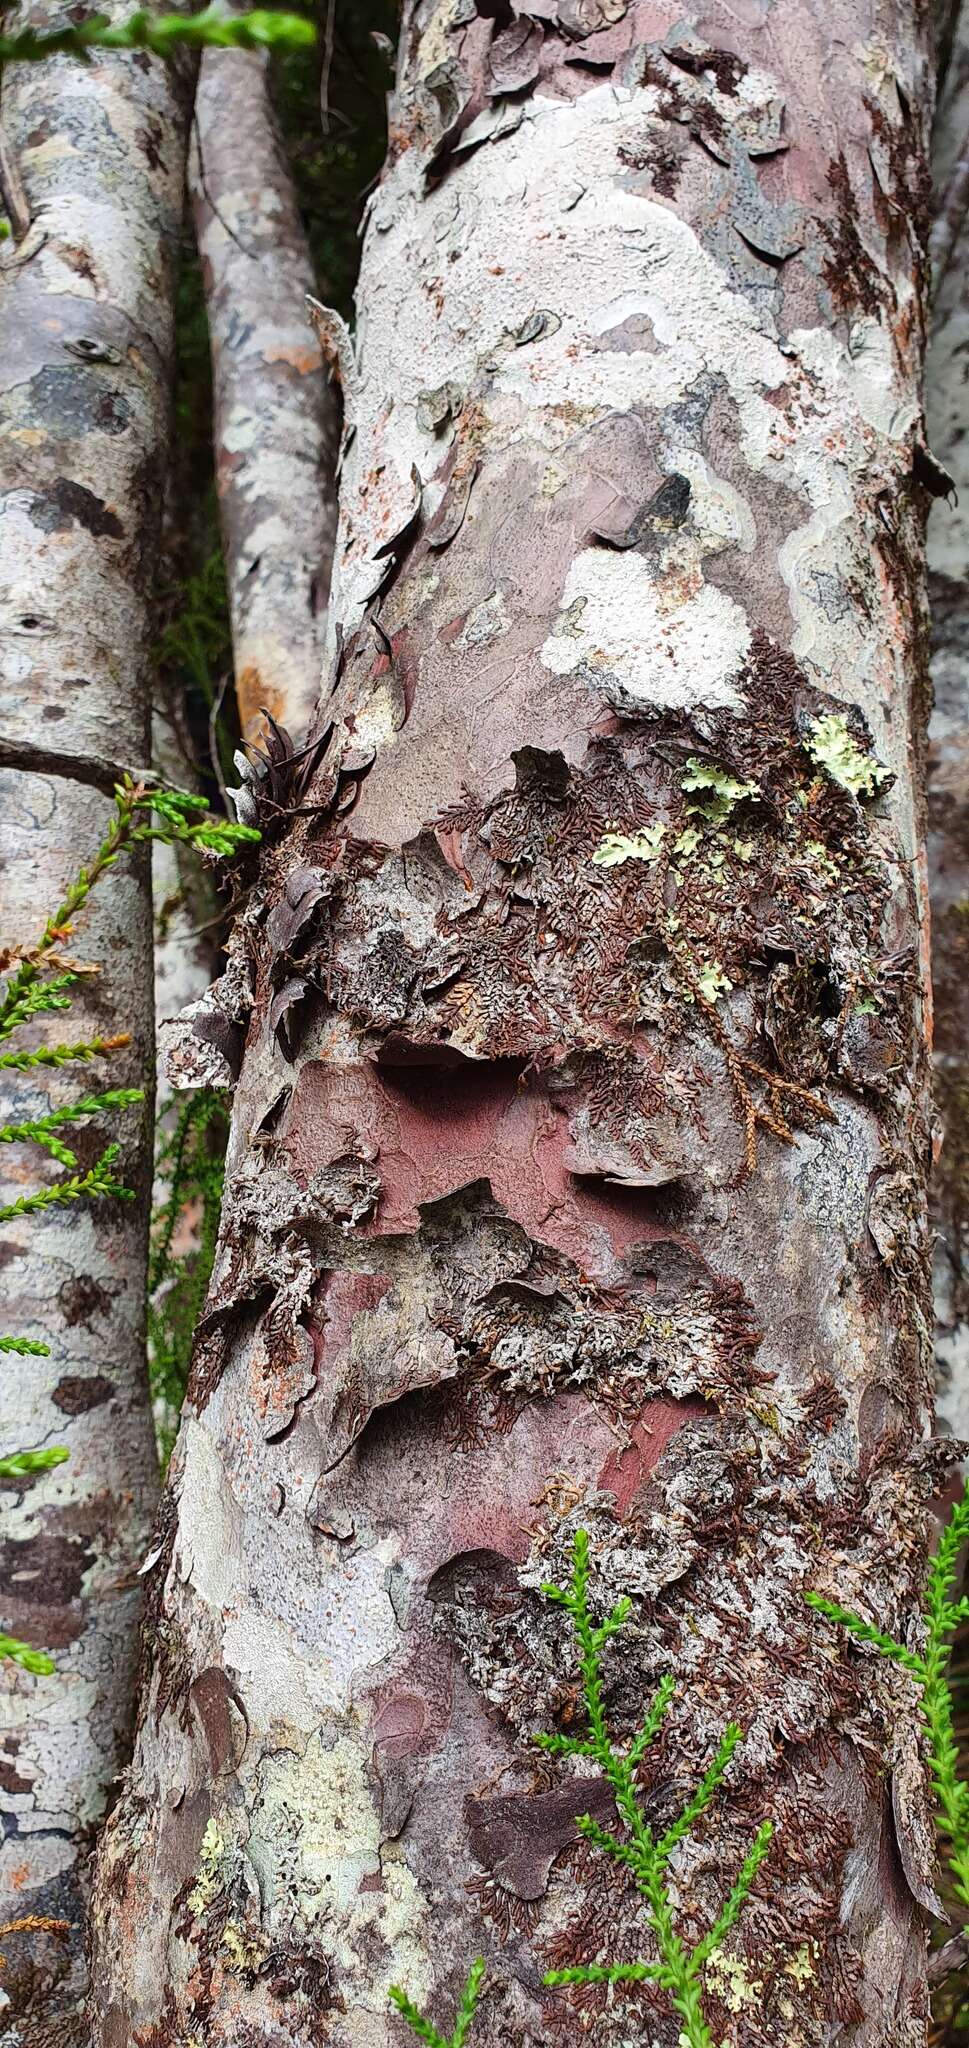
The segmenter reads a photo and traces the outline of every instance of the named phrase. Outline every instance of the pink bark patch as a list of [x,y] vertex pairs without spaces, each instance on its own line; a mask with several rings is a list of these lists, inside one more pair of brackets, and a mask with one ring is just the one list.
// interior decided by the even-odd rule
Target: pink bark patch
[[709,1412],[705,1403],[698,1399],[671,1401],[659,1399],[648,1404],[641,1417],[629,1426],[630,1443],[623,1447],[617,1446],[610,1450],[598,1473],[598,1487],[615,1495],[618,1516],[624,1518],[649,1472],[655,1467],[671,1440],[688,1421],[701,1418]]

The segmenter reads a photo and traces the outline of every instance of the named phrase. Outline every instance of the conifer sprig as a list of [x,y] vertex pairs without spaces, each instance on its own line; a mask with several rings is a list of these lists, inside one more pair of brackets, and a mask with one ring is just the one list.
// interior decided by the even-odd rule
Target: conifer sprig
[[[28,1051],[0,1053],[0,1070],[26,1071],[34,1068],[59,1067],[76,1062],[80,1063],[107,1056],[131,1043],[131,1033],[123,1032],[103,1037],[52,1046],[42,1046]],[[69,1007],[69,998],[63,1007]]]
[[951,1599],[960,1553],[969,1539],[969,1480],[959,1501],[953,1506],[928,1569],[925,1597],[926,1644],[923,1654],[915,1653],[883,1630],[816,1592],[808,1591],[804,1597],[813,1608],[910,1672],[920,1687],[920,1716],[927,1743],[937,1831],[945,1843],[954,1892],[961,1904],[969,1908],[969,1787],[958,1775],[959,1754],[954,1730],[952,1690],[947,1676],[954,1631],[969,1618],[969,1598]]
[[[709,1932],[692,1948],[677,1935],[665,1876],[671,1855],[714,1800],[742,1734],[737,1723],[729,1724],[697,1789],[676,1821],[657,1839],[643,1813],[635,1773],[659,1733],[675,1691],[674,1681],[668,1674],[660,1682],[641,1729],[624,1753],[612,1741],[604,1702],[601,1656],[604,1645],[625,1626],[631,1612],[631,1601],[623,1597],[599,1625],[594,1625],[588,1609],[589,1539],[584,1529],[575,1531],[572,1580],[568,1588],[546,1583],[541,1592],[570,1615],[578,1644],[582,1691],[589,1727],[589,1735],[539,1734],[535,1740],[548,1755],[594,1757],[611,1785],[624,1836],[602,1826],[588,1813],[576,1822],[585,1839],[630,1870],[647,1906],[646,1918],[659,1950],[657,1960],[626,1963],[594,1963],[547,1973],[543,1981],[550,1987],[597,1984],[611,1987],[652,1982],[664,1988],[681,2023],[680,2048],[717,2048],[703,2009],[703,1969],[738,1921],[769,1848],[773,1829],[766,1820],[758,1830],[725,1901]],[[412,2031],[429,2048],[462,2048],[483,1987],[485,1966],[480,1958],[472,1967],[451,2039],[446,2039],[396,1986],[388,1994]]]
[[76,1103],[64,1105],[40,1118],[0,1126],[0,1143],[31,1141],[44,1149],[59,1163],[70,1168],[77,1167],[76,1155],[57,1137],[59,1127],[82,1120],[91,1115],[107,1110],[122,1109],[144,1100],[144,1090],[140,1088],[111,1090],[83,1098]]
[[47,1652],[39,1651],[21,1640],[0,1631],[0,1660],[7,1659],[17,1664],[26,1671],[34,1675],[42,1676],[51,1675],[55,1669],[54,1659]]
[[446,2038],[416,2008],[399,1986],[391,1986],[389,1996],[416,2037],[430,2048],[463,2048],[476,2011],[484,1981],[485,1967],[483,1959],[479,1958],[472,1964],[459,2006],[452,2035]]
[[74,1174],[64,1180],[38,1190],[0,1208],[0,1223],[54,1206],[68,1204],[85,1197],[100,1198],[133,1199],[134,1191],[118,1180],[111,1170],[120,1153],[119,1144],[113,1142],[107,1146],[91,1168],[83,1174]]
[[86,62],[92,49],[100,48],[117,51],[146,50],[167,59],[177,47],[297,48],[312,45],[316,39],[315,25],[303,16],[258,9],[236,16],[227,14],[215,3],[192,15],[169,14],[159,15],[138,8],[124,22],[113,24],[106,15],[94,15],[85,21],[45,32],[32,28],[0,36],[0,62],[40,61],[55,54],[66,54]]
[[676,1932],[667,1885],[667,1867],[673,1852],[711,1805],[742,1735],[738,1724],[728,1724],[700,1784],[676,1821],[657,1839],[645,1817],[636,1780],[636,1769],[658,1734],[674,1694],[672,1678],[663,1678],[642,1727],[625,1753],[616,1748],[610,1735],[604,1703],[601,1657],[605,1644],[628,1622],[631,1602],[622,1598],[600,1624],[594,1626],[588,1607],[589,1541],[586,1531],[577,1530],[574,1541],[572,1582],[567,1588],[546,1584],[541,1591],[569,1614],[578,1644],[582,1689],[590,1733],[585,1738],[541,1734],[535,1739],[548,1754],[594,1757],[610,1784],[624,1835],[602,1826],[588,1813],[576,1822],[585,1839],[630,1870],[647,1906],[646,1918],[659,1950],[658,1961],[627,1964],[594,1963],[546,1974],[546,1985],[655,1982],[665,1989],[682,2024],[682,2041],[690,2048],[716,2048],[703,2008],[702,1968],[736,1922],[769,1848],[773,1827],[766,1821],[760,1827],[719,1916],[706,1936],[692,1948]]
[[55,1468],[69,1459],[69,1450],[64,1446],[53,1446],[43,1450],[21,1452],[0,1458],[0,1479],[19,1478]]
[[81,869],[29,954],[21,958],[9,980],[0,1005],[0,1039],[43,1010],[70,1007],[66,991],[77,978],[77,970],[70,968],[39,986],[43,970],[71,934],[76,920],[96,885],[128,846],[152,839],[184,844],[224,857],[233,855],[244,843],[259,840],[258,830],[207,814],[206,800],[181,791],[151,787],[127,777],[115,788],[115,814],[90,866]]

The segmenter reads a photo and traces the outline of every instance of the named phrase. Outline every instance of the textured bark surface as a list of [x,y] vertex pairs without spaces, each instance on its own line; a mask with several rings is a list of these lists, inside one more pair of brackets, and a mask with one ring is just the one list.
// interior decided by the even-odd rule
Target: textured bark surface
[[[150,57],[95,56],[86,67],[62,58],[6,71],[1,116],[34,216],[24,238],[0,252],[0,803],[4,826],[0,926],[5,945],[31,945],[83,861],[95,853],[113,809],[104,791],[120,768],[148,762],[148,592],[157,534],[172,348],[174,269],[183,194],[187,107],[177,79]],[[83,1891],[92,1835],[129,1742],[139,1602],[134,1573],[142,1557],[157,1492],[157,1469],[144,1373],[145,1228],[150,1156],[148,1112],[78,1126],[74,1148],[86,1168],[115,1134],[122,1139],[122,1169],[139,1200],[46,1211],[3,1232],[4,1329],[51,1343],[51,1357],[5,1359],[3,1450],[66,1443],[71,1462],[54,1472],[5,1485],[2,1554],[3,1627],[57,1656],[57,1675],[39,1680],[3,1664],[0,1918],[40,1914],[70,1922],[69,1938],[16,1932],[3,1940],[0,2028],[13,2043],[75,2039],[73,2017],[84,1988]],[[3,1076],[3,1119],[18,1120],[94,1087],[152,1083],[149,863],[119,865],[65,948],[102,969],[78,988],[69,1017],[44,1019],[50,1041],[130,1030],[132,1045],[101,1068]],[[63,1172],[32,1146],[3,1147],[4,1202]],[[16,21],[50,21],[49,9],[23,10]]]
[[270,99],[267,55],[255,52],[211,51],[201,64],[192,165],[192,193],[212,345],[218,494],[230,600],[237,693],[243,736],[254,737],[263,706],[295,734],[304,735],[319,699],[323,625],[336,522],[334,469],[339,423],[334,393],[322,374],[323,358],[308,318],[305,297],[316,289],[312,265]]
[[[942,1143],[933,1177],[939,1410],[957,1437],[969,1432],[969,1054],[966,1042],[966,993],[969,982],[969,377],[966,366],[969,337],[969,225],[963,212],[933,316],[926,374],[927,417],[931,450],[952,477],[959,502],[938,504],[928,525],[928,548],[933,641],[931,669],[935,700],[930,729],[929,790],[929,860],[932,902],[932,958],[935,1022],[935,1088]],[[962,9],[937,120],[934,154],[937,193],[950,191],[969,136],[969,13]]]
[[151,1580],[146,1679],[135,1762],[105,1838],[97,1908],[93,2034],[98,2045],[376,2048],[402,2037],[385,1997],[395,1978],[445,2025],[474,1952],[490,1959],[482,2044],[675,2043],[661,1997],[543,1992],[545,1968],[644,1952],[635,1895],[574,1837],[574,1817],[603,1791],[546,1771],[529,1738],[575,1715],[572,1650],[537,1587],[564,1574],[576,1524],[593,1532],[596,1602],[632,1594],[636,1628],[609,1671],[615,1725],[633,1728],[664,1669],[679,1687],[648,1792],[656,1817],[678,1811],[731,1714],[748,1730],[721,1803],[673,1863],[677,1912],[694,1936],[707,1926],[762,1815],[778,1837],[708,2001],[716,2040],[751,2048],[914,2048],[926,2039],[923,1911],[933,1871],[909,1681],[829,1633],[801,1600],[813,1584],[905,1630],[922,1557],[929,1377],[921,778],[926,646],[920,551],[928,485],[919,403],[929,87],[913,8],[862,0],[709,6],[690,30],[675,0],[551,0],[517,17],[448,0],[407,18],[390,166],[369,210],[355,356],[334,318],[347,421],[324,758],[313,791],[332,816],[274,828],[231,972],[203,1020],[226,1060],[249,1005],[222,1240]]

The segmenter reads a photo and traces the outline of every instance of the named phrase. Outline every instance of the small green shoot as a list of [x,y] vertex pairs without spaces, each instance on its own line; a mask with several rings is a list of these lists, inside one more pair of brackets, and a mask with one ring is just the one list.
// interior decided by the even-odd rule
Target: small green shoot
[[659,1733],[674,1694],[674,1680],[667,1675],[660,1683],[645,1722],[625,1753],[616,1749],[610,1736],[603,1698],[601,1655],[604,1646],[628,1621],[632,1603],[622,1598],[600,1625],[594,1627],[588,1607],[589,1537],[579,1529],[574,1538],[572,1582],[566,1589],[547,1583],[542,1592],[569,1613],[578,1643],[583,1694],[590,1733],[581,1739],[556,1733],[535,1737],[549,1755],[593,1757],[611,1784],[624,1835],[604,1827],[587,1814],[576,1825],[587,1840],[629,1869],[647,1905],[646,1918],[659,1952],[657,1961],[626,1964],[591,1964],[547,1974],[544,1981],[551,1986],[598,1983],[613,1985],[654,1981],[666,1990],[682,2024],[681,2041],[689,2048],[717,2048],[703,2011],[703,1968],[737,1922],[773,1836],[771,1822],[762,1823],[712,1928],[692,1949],[675,1931],[666,1874],[671,1855],[712,1803],[743,1733],[736,1723],[728,1724],[706,1773],[681,1814],[658,1838],[645,1818],[635,1772]]
[[95,14],[86,20],[45,32],[29,27],[12,34],[0,34],[0,63],[37,62],[56,54],[65,54],[87,62],[91,50],[99,48],[118,51],[145,50],[168,59],[177,47],[296,48],[312,45],[316,39],[315,25],[305,17],[259,9],[235,16],[224,12],[221,5],[213,3],[194,15],[154,14],[142,9],[136,10],[122,23],[112,24],[107,16]]
[[39,1118],[0,1126],[0,1143],[32,1141],[46,1151],[60,1164],[73,1169],[77,1164],[76,1155],[57,1137],[58,1128],[106,1110],[122,1109],[144,1100],[144,1089],[109,1089],[100,1094],[82,1098],[79,1102],[63,1106]]
[[68,1460],[70,1454],[66,1446],[53,1446],[44,1450],[21,1452],[0,1458],[0,1479],[18,1478],[53,1469]]
[[463,2048],[475,2015],[485,1976],[485,1962],[478,1957],[472,1964],[460,2002],[453,2031],[449,2037],[444,2036],[420,2013],[400,1987],[392,1985],[388,1995],[415,2036],[429,2048]]
[[944,1841],[955,1895],[969,1909],[969,1786],[958,1775],[959,1752],[954,1730],[953,1699],[948,1674],[953,1632],[969,1618],[969,1597],[950,1598],[961,1550],[969,1538],[969,1480],[959,1501],[953,1506],[928,1570],[925,1598],[926,1646],[923,1653],[913,1652],[883,1630],[814,1591],[804,1592],[809,1605],[911,1673],[920,1687],[920,1715],[927,1743],[937,1831]]
[[110,1170],[120,1153],[120,1147],[113,1143],[108,1145],[93,1166],[85,1174],[74,1174],[65,1180],[37,1190],[0,1208],[0,1223],[53,1206],[67,1204],[83,1198],[98,1198],[133,1199],[134,1191],[123,1184]]
[[38,1676],[47,1676],[52,1674],[56,1667],[53,1659],[48,1653],[36,1650],[21,1640],[0,1631],[0,1660],[7,1659],[15,1663],[30,1674]]

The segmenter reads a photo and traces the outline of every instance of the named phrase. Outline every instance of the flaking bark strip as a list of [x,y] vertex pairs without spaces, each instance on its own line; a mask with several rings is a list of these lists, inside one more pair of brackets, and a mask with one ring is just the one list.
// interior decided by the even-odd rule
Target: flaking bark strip
[[[923,1556],[928,1400],[924,930],[917,776],[924,706],[919,262],[884,198],[922,162],[930,93],[915,12],[789,0],[758,32],[718,30],[715,63],[655,8],[596,0],[526,12],[543,39],[493,45],[511,24],[450,0],[406,15],[388,171],[372,199],[359,293],[367,331],[356,361],[320,739],[334,726],[306,796],[332,812],[278,823],[244,941],[253,1004],[238,1087],[223,1238],[172,1483],[178,1506],[136,1759],[102,1862],[94,2039],[106,2048],[140,2028],[165,2048],[196,2028],[216,2040],[263,2028],[284,2048],[396,2041],[389,1982],[433,2014],[453,2012],[473,1954],[490,1959],[480,2037],[500,2044],[675,2043],[668,2011],[648,1984],[625,1999],[544,1991],[543,1971],[640,1951],[639,1914],[622,1872],[572,1841],[530,1734],[575,1723],[576,1686],[539,1584],[567,1578],[575,1526],[592,1532],[596,1614],[630,1593],[638,1632],[607,1673],[611,1724],[631,1731],[665,1669],[678,1685],[648,1793],[660,1824],[683,1803],[731,1717],[747,1728],[716,1811],[672,1863],[678,1911],[694,1937],[764,1816],[777,1842],[707,1995],[715,2039],[750,2048],[923,2048],[927,2018],[921,1909],[932,1875],[910,1684],[828,1636],[801,1596],[807,1582],[905,1629]],[[214,1667],[245,1716],[245,1747],[215,1780],[191,1686]],[[518,94],[491,93],[526,43]],[[890,138],[876,194],[865,140]],[[455,523],[454,477],[474,480]]]

